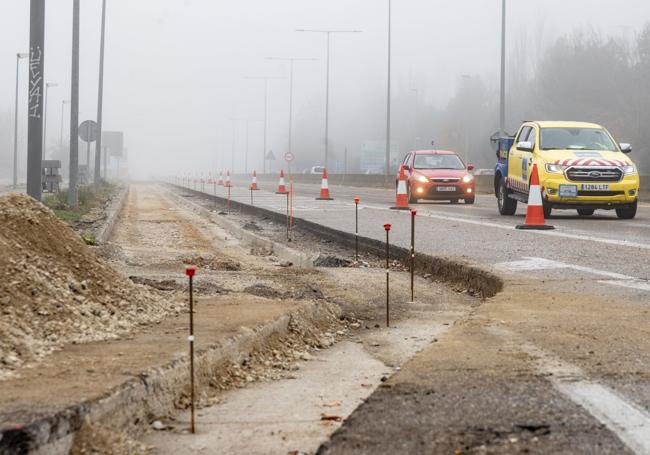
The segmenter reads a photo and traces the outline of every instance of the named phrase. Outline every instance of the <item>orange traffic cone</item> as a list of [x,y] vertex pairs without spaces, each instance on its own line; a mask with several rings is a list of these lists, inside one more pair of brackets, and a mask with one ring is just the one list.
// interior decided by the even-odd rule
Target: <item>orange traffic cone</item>
[[334,200],[330,196],[329,190],[328,179],[326,168],[323,168],[322,180],[320,192],[320,196],[315,200]]
[[538,174],[537,165],[534,163],[532,170],[528,200],[527,212],[524,225],[516,225],[516,229],[533,230],[549,230],[554,229],[554,226],[548,225],[545,224],[543,205],[542,197]]
[[252,182],[250,188],[252,190],[259,190],[257,183],[257,179],[256,172],[257,171],[253,170],[252,178]]
[[280,172],[280,176],[278,188],[276,192],[276,194],[287,194],[288,192],[286,188],[285,181],[284,171],[282,169]]
[[232,185],[230,175],[230,171],[228,170],[227,172],[225,186],[228,187],[232,187]]
[[399,180],[398,182],[396,196],[396,205],[389,208],[396,210],[409,210],[410,208],[408,203],[407,184],[407,179],[404,171],[404,167],[400,166]]
[[223,171],[220,171],[219,176],[218,185],[220,186],[224,186],[223,173]]

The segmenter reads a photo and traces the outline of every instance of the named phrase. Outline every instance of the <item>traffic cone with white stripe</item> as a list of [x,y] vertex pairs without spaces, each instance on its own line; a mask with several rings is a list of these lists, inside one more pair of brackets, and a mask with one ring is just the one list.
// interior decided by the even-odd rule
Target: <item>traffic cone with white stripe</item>
[[284,171],[281,169],[280,174],[279,184],[277,189],[276,194],[287,194],[288,192],[286,188],[285,181]]
[[257,183],[257,179],[256,172],[257,171],[253,170],[251,186],[250,185],[250,190],[259,190]]
[[396,194],[396,205],[389,208],[396,210],[410,210],[408,202],[407,183],[407,179],[404,171],[404,167],[400,165],[400,171]]
[[218,185],[220,186],[224,186],[223,173],[223,171],[220,171],[219,176]]
[[228,169],[226,176],[225,187],[232,187],[231,179],[230,175],[230,171]]
[[326,168],[323,168],[322,179],[321,187],[320,192],[320,196],[315,200],[333,200],[333,199],[330,195],[329,191],[328,178]]
[[543,207],[542,194],[540,186],[538,172],[536,163],[532,168],[528,199],[527,212],[524,225],[516,225],[516,229],[529,230],[550,230],[554,229],[554,226],[548,225],[545,224],[544,211]]

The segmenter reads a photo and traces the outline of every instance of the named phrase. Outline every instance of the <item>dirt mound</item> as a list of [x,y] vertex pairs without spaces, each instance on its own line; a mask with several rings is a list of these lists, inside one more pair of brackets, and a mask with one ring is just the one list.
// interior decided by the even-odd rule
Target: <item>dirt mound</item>
[[48,208],[25,195],[13,194],[0,198],[0,301],[0,376],[28,361],[36,360],[61,345],[72,342],[84,342],[105,339],[125,334],[135,326],[157,321],[171,311],[180,311],[180,307],[164,302],[159,295],[149,292],[145,287],[136,285],[103,263],[66,224],[57,219]]

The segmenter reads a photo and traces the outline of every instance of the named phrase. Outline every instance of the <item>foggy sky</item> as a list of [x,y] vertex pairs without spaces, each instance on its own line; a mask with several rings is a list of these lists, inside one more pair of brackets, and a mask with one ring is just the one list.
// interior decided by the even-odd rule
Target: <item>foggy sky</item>
[[[369,140],[383,140],[386,122],[371,119],[386,106],[386,0],[108,0],[104,108],[104,130],[124,130],[131,175],[140,176],[229,166],[234,126],[238,154],[243,153],[245,120],[250,120],[250,168],[261,169],[263,102],[263,81],[244,79],[250,76],[288,77],[288,64],[265,60],[269,57],[304,57],[318,60],[296,63],[294,84],[294,128],[311,123],[319,132],[324,120],[325,62],[325,36],[294,32],[298,28],[357,29],[364,33],[332,37],[330,139],[336,148],[347,142],[352,129],[363,126]],[[500,0],[393,0],[393,92],[402,94],[416,88],[420,103],[446,104],[462,74],[479,75],[491,86],[497,87],[499,64]],[[509,0],[508,43],[534,33],[543,24],[544,42],[582,28],[630,38],[650,17],[650,3],[646,0]],[[72,0],[47,0],[45,80],[59,82],[59,87],[50,89],[48,116],[48,143],[58,143],[62,100],[69,99]],[[0,0],[0,114],[13,118],[15,53],[27,51],[29,30],[29,0]],[[101,0],[81,0],[81,51],[80,120],[96,117],[99,34]],[[288,119],[288,78],[270,81],[269,146],[279,156],[286,150]],[[26,128],[26,63],[22,63],[20,128],[23,135]],[[294,152],[322,149],[322,135],[294,142]],[[395,141],[407,142],[400,132],[394,132]],[[64,134],[69,130],[67,107]],[[509,67],[519,64],[509,59]],[[509,119],[515,125],[520,119]]]

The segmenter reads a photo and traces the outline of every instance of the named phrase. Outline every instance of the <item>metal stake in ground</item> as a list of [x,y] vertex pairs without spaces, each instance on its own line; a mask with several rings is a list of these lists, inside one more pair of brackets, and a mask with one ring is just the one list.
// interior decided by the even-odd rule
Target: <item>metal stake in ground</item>
[[411,210],[411,244],[410,267],[410,274],[411,296],[411,303],[415,302],[414,301],[414,277],[415,255],[415,219],[417,211],[415,210]]
[[185,272],[189,279],[189,336],[188,338],[190,346],[190,382],[191,414],[191,433],[195,434],[195,419],[194,374],[194,334],[193,311],[193,278],[196,271],[195,267],[187,267]]
[[390,302],[389,293],[389,283],[390,265],[389,260],[390,256],[389,237],[389,233],[391,228],[391,224],[385,224],[384,228],[386,232],[386,326],[389,327],[390,325],[390,321],[389,300]]
[[287,231],[287,241],[291,241],[290,236],[290,221],[289,202],[289,198],[290,194],[288,191],[286,194],[286,217],[287,223],[286,221]]
[[228,186],[227,189],[228,194],[227,197],[227,204],[228,214],[230,214],[231,208],[231,186]]
[[359,196],[354,198],[355,206],[355,261],[358,262],[359,260],[359,242],[358,235],[359,237],[358,228],[358,207],[360,200]]

